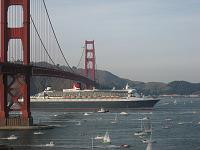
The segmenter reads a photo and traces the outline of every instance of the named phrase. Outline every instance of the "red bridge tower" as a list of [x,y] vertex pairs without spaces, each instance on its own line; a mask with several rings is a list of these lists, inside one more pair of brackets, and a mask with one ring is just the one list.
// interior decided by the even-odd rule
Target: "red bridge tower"
[[90,79],[94,81],[95,81],[95,51],[94,44],[94,40],[92,41],[87,41],[86,39],[85,44],[85,76]]
[[[8,64],[8,46],[10,40],[21,40],[22,45],[23,49],[22,52],[23,54],[22,67],[17,67],[17,64],[9,64],[15,69],[10,69],[10,71],[8,67],[5,69],[9,70],[7,73],[2,71],[0,73],[0,126],[27,126],[32,125],[32,119],[30,111],[30,77],[31,73],[29,68],[30,60],[30,0],[0,0],[0,12],[1,18],[0,22],[1,28],[1,36],[0,59],[0,64]],[[8,7],[15,7],[20,6],[23,10],[23,18],[21,27],[8,27],[8,22],[10,18],[8,16]],[[19,112],[19,115],[14,117],[9,114],[13,111]],[[18,15],[15,15],[14,19],[19,20]]]

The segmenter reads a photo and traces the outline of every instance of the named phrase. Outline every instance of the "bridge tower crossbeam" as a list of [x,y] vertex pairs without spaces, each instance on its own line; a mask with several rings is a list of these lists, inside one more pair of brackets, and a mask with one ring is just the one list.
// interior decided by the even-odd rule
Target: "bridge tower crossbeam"
[[[22,45],[23,49],[23,56],[22,65],[20,69],[14,66],[16,65],[14,63],[11,67],[11,71],[8,72],[0,70],[0,126],[29,126],[33,124],[33,120],[31,116],[30,107],[30,71],[29,67],[30,63],[30,0],[1,0],[0,10],[1,18],[1,37],[0,58],[0,62],[4,64],[8,64],[8,53],[9,41],[18,39],[21,40]],[[8,8],[16,5],[21,6],[23,10],[23,27],[8,27],[8,20],[9,22],[8,13]],[[20,111],[19,115],[14,117],[9,114],[13,111]],[[19,19],[18,17],[14,19]],[[12,105],[15,104],[15,108],[14,105]]]

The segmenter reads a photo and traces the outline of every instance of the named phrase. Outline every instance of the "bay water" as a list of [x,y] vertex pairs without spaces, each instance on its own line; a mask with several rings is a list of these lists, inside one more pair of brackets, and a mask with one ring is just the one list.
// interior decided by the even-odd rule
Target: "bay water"
[[[31,150],[45,149],[62,150],[66,149],[77,150],[81,149],[96,150],[107,149],[111,150],[118,149],[122,149],[121,144],[127,144],[131,146],[127,149],[134,150],[145,150],[147,145],[137,136],[133,134],[141,129],[141,118],[149,118],[149,121],[152,126],[152,139],[156,141],[153,145],[153,150],[200,150],[200,98],[166,98],[157,103],[153,110],[125,110],[129,115],[124,115],[120,114],[120,111],[112,111],[107,113],[87,112],[75,112],[53,111],[55,112],[38,110],[39,111],[32,111],[32,115],[35,123],[50,125],[55,127],[52,129],[37,131],[0,131],[0,144],[18,150],[28,149]],[[97,136],[104,136],[107,130],[111,139],[111,144],[106,144],[99,140],[93,139]],[[5,138],[14,135],[18,137],[16,140],[9,140]],[[48,145],[50,142],[54,142],[55,146]],[[112,122],[117,118],[116,124]],[[144,121],[143,124],[147,124]]]

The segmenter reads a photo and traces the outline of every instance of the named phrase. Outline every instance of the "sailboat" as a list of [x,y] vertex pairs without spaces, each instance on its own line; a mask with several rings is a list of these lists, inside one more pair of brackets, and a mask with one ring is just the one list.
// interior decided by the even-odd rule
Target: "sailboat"
[[110,122],[113,124],[117,123],[117,112],[114,120],[115,121]]
[[103,143],[111,143],[111,141],[108,131],[106,131],[106,133],[103,138]]
[[177,104],[177,100],[175,98],[174,103],[175,106]]
[[[149,140],[145,140],[141,141],[144,143],[148,143],[148,145],[152,145],[153,144],[151,143],[156,143],[156,140],[152,140],[152,134],[153,134],[151,129],[150,137]],[[151,128],[152,130],[152,126],[151,124]],[[149,144],[150,142],[151,144]],[[148,147],[148,146],[147,145],[147,147]],[[151,150],[151,149],[150,148],[150,150]]]
[[140,131],[139,131],[135,133],[133,134],[137,136],[142,136],[146,134],[143,130],[143,120],[145,119],[140,119],[141,121],[141,126]]
[[145,125],[143,131],[144,129],[144,132],[148,134],[148,133],[152,133],[152,124],[150,122],[150,118],[149,117],[145,117],[145,118],[142,119],[145,120],[146,120]]
[[169,129],[172,125],[171,119],[166,119],[165,118],[164,123],[162,127],[164,129]]

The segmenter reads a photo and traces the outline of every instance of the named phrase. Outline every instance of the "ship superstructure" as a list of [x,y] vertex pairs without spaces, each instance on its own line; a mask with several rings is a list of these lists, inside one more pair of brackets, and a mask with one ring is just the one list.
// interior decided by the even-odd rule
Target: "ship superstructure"
[[[80,86],[74,85],[72,89],[63,89],[63,91],[57,91],[51,90],[51,87],[47,87],[44,91],[35,95],[31,97],[31,107],[34,108],[39,108],[46,109],[49,105],[52,109],[55,107],[60,109],[71,110],[97,110],[101,108],[110,109],[114,108],[117,109],[125,108],[134,109],[152,109],[153,107],[159,100],[151,97],[147,97],[141,96],[137,93],[135,89],[131,89],[127,84],[125,89],[119,90],[115,90],[114,88],[111,90],[100,90],[96,89],[88,90],[82,90],[81,91]],[[47,104],[46,106],[44,105]]]
[[36,99],[40,98],[47,99],[84,99],[119,99],[124,98],[137,97],[139,98],[140,96],[136,91],[135,89],[130,89],[128,85],[126,85],[126,88],[121,90],[115,90],[115,88],[114,88],[111,90],[101,90],[97,89],[87,90],[81,90],[79,86],[74,85],[72,89],[63,89],[63,91],[59,91],[51,90],[51,87],[47,87],[44,91],[35,95],[30,98],[32,99]]

